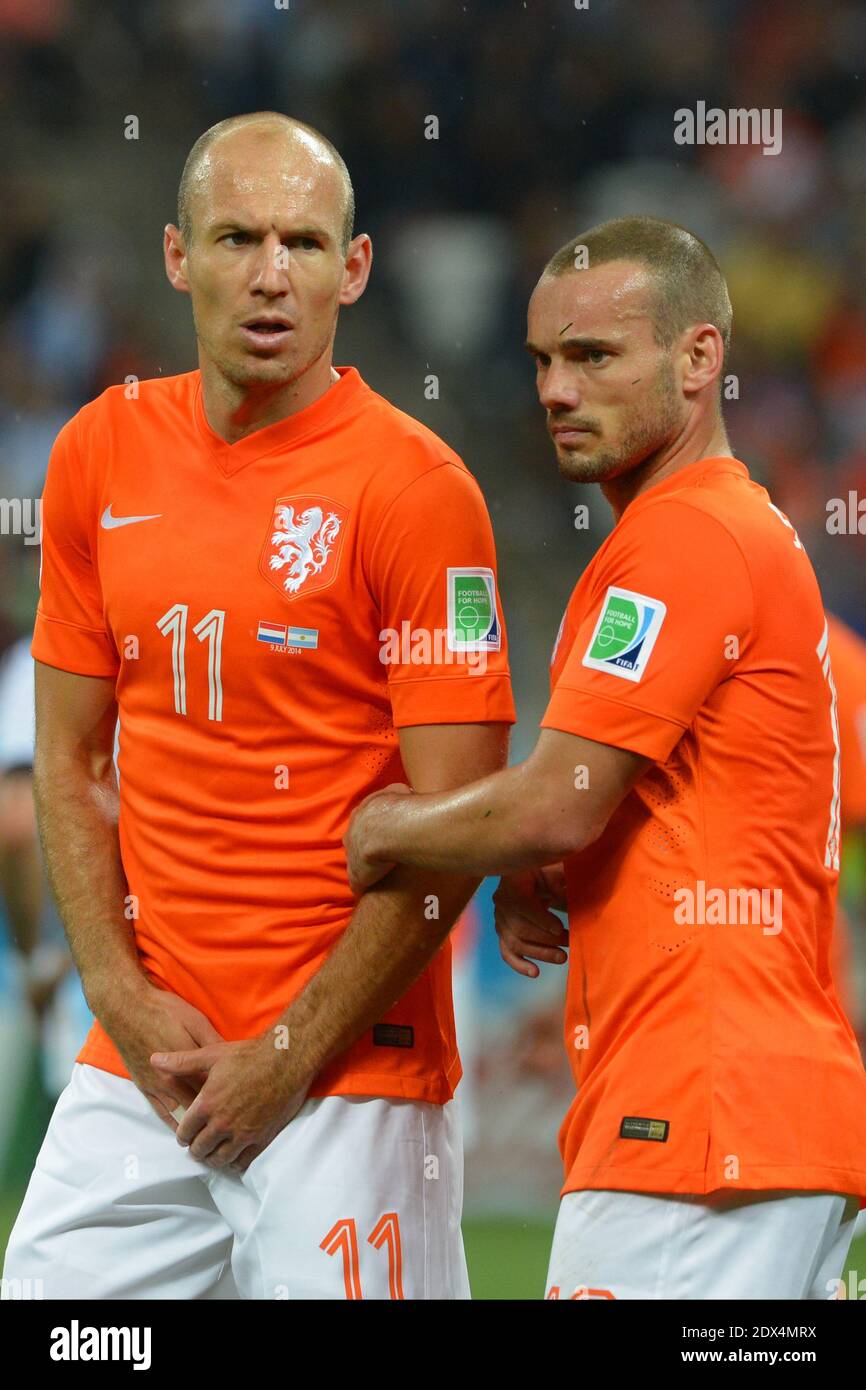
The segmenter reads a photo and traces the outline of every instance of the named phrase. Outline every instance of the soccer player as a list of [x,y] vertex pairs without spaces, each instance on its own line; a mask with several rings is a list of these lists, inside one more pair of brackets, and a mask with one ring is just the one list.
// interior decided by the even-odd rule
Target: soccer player
[[[172,286],[192,298],[199,370],[109,389],[65,425],[51,454],[43,502],[44,555],[36,630],[36,798],[48,868],[95,1023],[54,1114],[9,1244],[5,1275],[42,1279],[46,1298],[448,1298],[469,1296],[460,1226],[463,1161],[452,1096],[461,1071],[453,1033],[448,932],[477,882],[407,871],[355,906],[341,842],[351,808],[370,790],[404,776],[421,790],[443,790],[504,765],[513,710],[490,524],[479,488],[459,458],[434,434],[375,394],[352,367],[331,367],[338,310],[361,297],[372,265],[370,238],[353,234],[352,183],[338,151],[308,125],[268,111],[219,122],[194,144],[180,179],[178,224],[165,228],[165,267]],[[119,710],[119,801],[111,754]]]
[[564,862],[571,945],[564,1035],[578,1090],[560,1131],[565,1178],[548,1275],[548,1298],[825,1298],[842,1267],[860,1197],[866,1197],[866,1073],[830,977],[829,956],[839,852],[838,735],[822,602],[813,570],[794,529],[730,451],[720,409],[720,388],[731,328],[731,305],[720,269],[705,244],[680,226],[652,218],[624,218],[591,229],[553,255],[530,298],[528,346],[561,473],[577,483],[599,482],[617,521],[573,591],[553,650],[551,697],[536,747],[526,762],[445,795],[378,794],[365,803],[349,825],[350,878],[357,888],[379,880],[394,862],[440,872],[507,875],[498,891],[498,924],[506,959],[560,958],[562,929],[534,884],[539,867]]

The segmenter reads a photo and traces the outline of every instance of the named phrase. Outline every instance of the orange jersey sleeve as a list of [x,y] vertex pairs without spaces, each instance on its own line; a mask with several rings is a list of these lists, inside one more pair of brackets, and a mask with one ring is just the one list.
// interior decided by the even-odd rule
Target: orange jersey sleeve
[[42,534],[40,592],[31,651],[36,660],[79,674],[98,677],[114,677],[119,669],[118,654],[105,619],[103,600],[95,557],[96,518],[87,513],[88,480],[79,441],[80,416],[75,416],[62,428],[51,451],[42,500],[41,514]]
[[753,598],[748,573],[737,545],[720,521],[669,497],[643,509],[640,525],[625,525],[611,536],[595,570],[585,612],[574,632],[574,617],[560,639],[570,650],[559,672],[542,725],[628,749],[660,761],[668,756],[709,694],[733,671],[737,657],[749,642],[753,618]]
[[386,670],[394,724],[397,728],[419,724],[514,721],[515,715],[508,674],[505,629],[497,591],[495,548],[491,524],[480,489],[469,473],[447,461],[429,470],[405,487],[385,510],[378,525],[369,562],[370,579],[380,610],[380,657]]

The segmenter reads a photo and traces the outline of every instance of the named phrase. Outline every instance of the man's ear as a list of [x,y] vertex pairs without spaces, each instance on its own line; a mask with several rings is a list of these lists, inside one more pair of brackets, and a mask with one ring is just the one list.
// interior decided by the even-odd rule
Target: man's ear
[[342,286],[339,298],[340,305],[349,305],[355,303],[363,294],[369,279],[372,263],[372,242],[368,234],[360,234],[352,239],[347,252]]
[[718,329],[713,324],[703,324],[691,330],[690,339],[687,345],[688,356],[685,370],[684,385],[686,389],[693,392],[703,389],[721,376],[724,369],[724,345]]
[[167,224],[164,230],[164,255],[166,275],[173,287],[180,292],[191,293],[187,277],[186,252],[183,236],[179,228],[173,224]]

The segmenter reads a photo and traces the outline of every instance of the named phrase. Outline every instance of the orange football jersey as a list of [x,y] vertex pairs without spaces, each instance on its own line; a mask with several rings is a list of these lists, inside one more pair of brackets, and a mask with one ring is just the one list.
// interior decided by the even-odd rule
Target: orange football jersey
[[[117,385],[83,408],[62,430],[52,452],[44,491],[41,593],[32,648],[35,659],[71,672],[115,679],[119,710],[120,844],[129,893],[138,902],[135,934],[142,967],[152,980],[196,1005],[228,1040],[258,1035],[272,1023],[336,943],[354,911],[341,841],[351,810],[370,791],[404,777],[396,730],[410,725],[514,721],[491,527],[480,489],[461,461],[438,437],[370,390],[354,368],[340,368],[338,381],[309,407],[230,445],[206,421],[199,371],[142,382],[135,400]],[[321,1074],[310,1094],[356,1093],[446,1101],[460,1076],[450,994],[450,947],[446,944],[414,986],[386,1017]],[[78,1059],[126,1076],[117,1050],[96,1022]]]
[[712,457],[687,466],[634,499],[585,571],[568,605],[553,662],[552,695],[543,725],[644,754],[655,762],[625,798],[596,842],[566,863],[571,942],[565,1040],[579,1090],[560,1131],[566,1187],[704,1193],[720,1189],[811,1189],[866,1195],[866,1076],[852,1030],[834,990],[829,965],[839,852],[839,752],[826,623],[815,575],[793,528],[738,460]]

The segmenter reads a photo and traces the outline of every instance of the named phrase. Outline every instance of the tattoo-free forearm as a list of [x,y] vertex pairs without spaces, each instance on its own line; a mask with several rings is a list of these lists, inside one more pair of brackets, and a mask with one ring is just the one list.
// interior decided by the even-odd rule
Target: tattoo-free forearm
[[[550,831],[552,818],[544,799],[556,794],[525,762],[450,792],[386,798],[365,808],[364,848],[369,858],[386,863],[394,862],[436,872],[473,874],[480,877],[537,868],[562,858],[571,846]],[[573,818],[577,809],[569,805]]]
[[290,1055],[300,1070],[313,1077],[384,1015],[403,996],[428,965],[477,887],[478,879],[459,879],[399,868],[359,900],[350,923],[318,972],[278,1020],[289,1028]]

